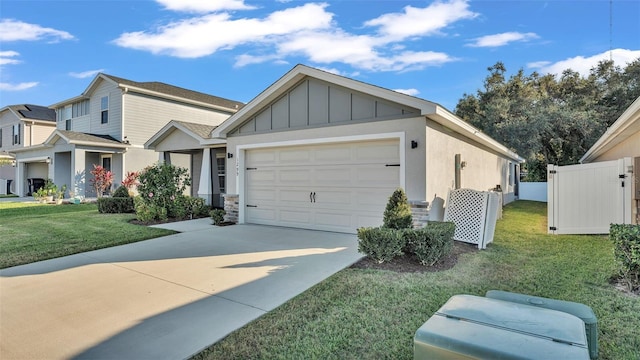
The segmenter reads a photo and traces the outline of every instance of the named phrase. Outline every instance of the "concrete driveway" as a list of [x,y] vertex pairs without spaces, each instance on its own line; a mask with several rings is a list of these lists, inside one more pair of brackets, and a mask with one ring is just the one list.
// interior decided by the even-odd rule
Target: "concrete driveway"
[[169,225],[186,232],[156,239],[0,270],[0,359],[182,359],[190,356],[358,260],[361,256],[357,251],[357,239],[354,235],[252,225],[213,227],[200,221]]

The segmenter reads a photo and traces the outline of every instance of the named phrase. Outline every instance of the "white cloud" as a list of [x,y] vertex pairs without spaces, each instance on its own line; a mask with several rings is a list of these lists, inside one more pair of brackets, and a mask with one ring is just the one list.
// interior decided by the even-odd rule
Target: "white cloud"
[[226,10],[244,10],[253,9],[254,7],[244,4],[244,0],[155,0],[160,4],[164,6],[167,10],[195,13],[208,13]]
[[15,51],[0,51],[0,65],[18,64],[22,62],[21,61],[14,58],[15,57],[19,56],[19,53]]
[[29,89],[34,87],[38,85],[38,82],[26,82],[14,84],[2,82],[0,82],[0,90],[5,91],[20,91]]
[[222,49],[231,49],[238,45],[253,42],[268,42],[270,37],[281,36],[304,30],[328,28],[334,15],[325,11],[326,4],[305,4],[305,5],[274,12],[264,19],[231,19],[230,14],[224,13],[212,14],[174,22],[159,28],[154,32],[138,32],[124,33],[114,41],[118,46],[149,51],[155,54],[167,54],[178,57],[187,58],[195,58],[210,55]]
[[79,78],[81,79],[86,78],[93,77],[99,73],[106,71],[103,69],[97,69],[95,70],[90,70],[82,72],[70,72],[69,75],[75,78]]
[[412,96],[415,96],[419,94],[420,92],[420,91],[414,88],[409,88],[411,89],[394,89],[393,91]]
[[379,27],[379,33],[390,40],[401,40],[415,36],[424,36],[436,34],[453,23],[465,19],[472,19],[479,15],[469,10],[469,6],[466,0],[452,0],[448,2],[437,1],[424,8],[418,8],[411,6],[406,6],[403,13],[389,13],[365,22],[365,26]]
[[516,41],[524,42],[539,38],[537,34],[531,32],[527,33],[511,32],[506,32],[504,33],[489,35],[473,39],[475,41],[467,46],[474,47],[497,47],[504,46],[512,42],[518,42]]
[[[457,59],[444,53],[431,51],[409,51],[401,41],[438,33],[456,21],[473,18],[478,15],[470,11],[466,0],[452,0],[447,2],[438,1],[424,8],[406,6],[402,12],[386,14],[364,23],[365,27],[377,27],[368,34],[357,34],[343,30],[334,21],[334,14],[327,10],[329,3],[309,3],[274,12],[262,18],[239,18],[223,11],[175,21],[151,30],[124,33],[113,42],[119,46],[184,58],[197,58],[242,46],[251,45],[251,50],[237,56],[235,66],[239,67],[267,62],[283,63],[290,57],[302,57],[316,64],[344,63],[358,69],[373,71],[401,71],[419,69],[429,66],[437,66]],[[168,7],[172,4],[172,9],[183,9],[194,6],[192,2],[183,3],[176,0],[157,0]],[[219,5],[226,10],[230,5]],[[214,9],[211,4],[207,11]],[[245,3],[236,1],[236,5]]]
[[26,23],[21,21],[10,19],[4,19],[0,21],[0,41],[8,42],[11,41],[33,41],[47,39],[51,42],[57,42],[61,40],[70,40],[75,38],[68,32],[45,27],[35,24]]
[[605,52],[588,57],[578,56],[553,63],[552,62],[544,61],[534,62],[527,64],[527,67],[535,69],[540,73],[547,74],[561,75],[564,70],[571,69],[579,73],[585,77],[589,75],[591,68],[595,67],[600,61],[612,59],[616,65],[623,67],[634,60],[640,57],[640,50],[614,49],[615,50]]

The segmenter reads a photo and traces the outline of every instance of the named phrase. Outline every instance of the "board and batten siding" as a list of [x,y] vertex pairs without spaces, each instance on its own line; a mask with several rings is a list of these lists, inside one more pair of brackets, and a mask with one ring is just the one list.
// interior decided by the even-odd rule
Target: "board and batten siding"
[[276,131],[323,127],[410,117],[420,114],[419,110],[391,102],[316,79],[307,78],[295,86],[230,133],[229,137]]
[[147,141],[171,120],[176,120],[199,124],[203,124],[215,126],[228,118],[231,114],[220,111],[216,112],[215,110],[182,104],[177,102],[169,101],[130,92],[124,95],[125,107],[124,106],[125,115],[124,134],[132,145],[142,145]]

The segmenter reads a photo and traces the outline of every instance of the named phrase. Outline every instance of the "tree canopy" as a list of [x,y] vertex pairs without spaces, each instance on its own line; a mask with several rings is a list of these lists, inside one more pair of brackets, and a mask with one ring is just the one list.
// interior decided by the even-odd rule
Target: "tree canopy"
[[542,75],[535,72],[527,76],[521,68],[514,76],[506,78],[506,68],[501,61],[488,68],[489,73],[484,82],[484,87],[475,94],[464,94],[455,109],[456,115],[507,146],[526,159],[527,181],[546,181],[546,163],[561,165],[575,164],[605,131],[640,94],[640,58],[621,68],[610,61],[602,61],[585,77],[568,68],[560,76]]

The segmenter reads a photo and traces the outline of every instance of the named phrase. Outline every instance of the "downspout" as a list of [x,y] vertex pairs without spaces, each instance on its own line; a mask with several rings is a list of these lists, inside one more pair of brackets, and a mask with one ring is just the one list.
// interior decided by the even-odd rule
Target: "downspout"
[[[121,114],[121,141],[125,142],[124,141],[125,133],[125,96],[128,92],[129,91],[128,87],[125,87],[123,91],[122,97]],[[124,179],[126,175],[125,156],[126,150],[122,153],[121,158],[121,183]]]

